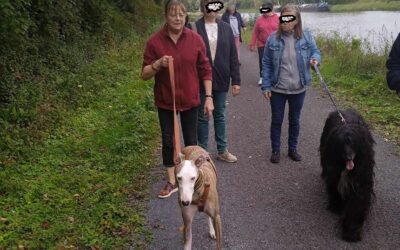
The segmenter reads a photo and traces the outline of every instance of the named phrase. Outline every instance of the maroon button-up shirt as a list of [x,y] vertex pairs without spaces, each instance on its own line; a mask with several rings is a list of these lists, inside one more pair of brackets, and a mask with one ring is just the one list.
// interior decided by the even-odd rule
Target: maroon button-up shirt
[[[207,57],[205,45],[201,37],[189,29],[184,28],[183,31],[176,44],[173,41],[168,35],[166,26],[159,31],[153,34],[147,42],[144,54],[143,67],[152,63],[165,55],[174,57],[174,66],[176,91],[175,93],[177,111],[184,111],[200,105],[200,83],[205,80],[212,80],[212,71]],[[160,108],[169,110],[173,110],[173,100],[168,68],[162,68],[155,76],[154,97],[155,95],[155,105]]]

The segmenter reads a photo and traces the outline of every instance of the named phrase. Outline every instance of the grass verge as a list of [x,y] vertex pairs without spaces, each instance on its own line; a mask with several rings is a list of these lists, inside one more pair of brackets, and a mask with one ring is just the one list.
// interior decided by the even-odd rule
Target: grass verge
[[389,90],[386,81],[386,62],[388,53],[391,45],[387,44],[384,55],[378,55],[367,49],[361,40],[354,38],[342,38],[338,36],[334,36],[329,38],[323,37],[318,37],[317,42],[323,56],[321,68],[321,72],[335,96],[340,100],[342,106],[356,108],[368,121],[378,131],[383,135],[385,139],[394,141],[400,146],[400,101],[398,97],[394,92]]
[[361,11],[378,11],[376,10],[385,11],[395,11],[400,10],[400,1],[361,1],[363,0],[348,4],[344,4],[332,5],[331,6],[330,10],[333,12],[342,12]]
[[142,204],[147,187],[144,173],[154,164],[154,150],[158,143],[158,124],[153,104],[152,89],[149,83],[139,80],[139,76],[144,40],[132,36],[126,43],[115,49],[74,73],[75,78],[80,77],[81,81],[77,88],[85,88],[85,79],[90,79],[108,87],[106,91],[101,91],[96,101],[74,111],[66,111],[58,127],[43,143],[30,148],[30,158],[23,161],[0,165],[0,249],[127,249],[138,236],[148,236],[145,225]]

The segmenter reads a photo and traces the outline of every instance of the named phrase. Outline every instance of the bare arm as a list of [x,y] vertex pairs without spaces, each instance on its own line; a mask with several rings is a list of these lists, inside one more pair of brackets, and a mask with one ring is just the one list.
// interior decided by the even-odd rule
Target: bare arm
[[212,81],[210,80],[204,80],[205,94],[206,95],[204,107],[204,111],[205,115],[209,118],[213,116],[212,115],[214,108],[212,96]]
[[163,68],[169,67],[168,66],[168,61],[170,56],[166,56],[166,55],[151,63],[153,64],[147,65],[145,66],[142,71],[141,76],[143,80],[147,80],[153,77],[159,71]]

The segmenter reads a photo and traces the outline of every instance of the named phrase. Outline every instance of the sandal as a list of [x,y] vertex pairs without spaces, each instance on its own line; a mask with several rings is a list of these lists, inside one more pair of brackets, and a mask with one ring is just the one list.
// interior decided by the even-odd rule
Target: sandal
[[158,198],[162,198],[161,199],[170,197],[172,194],[178,191],[178,188],[176,184],[174,185],[173,185],[169,182],[167,182],[167,183],[164,187],[160,192],[158,196]]

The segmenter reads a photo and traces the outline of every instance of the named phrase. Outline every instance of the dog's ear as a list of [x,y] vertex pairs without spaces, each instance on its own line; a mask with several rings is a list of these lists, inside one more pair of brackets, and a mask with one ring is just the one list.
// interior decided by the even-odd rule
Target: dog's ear
[[202,165],[207,161],[207,158],[204,156],[202,155],[198,157],[195,162],[196,167],[198,167],[198,168]]
[[178,153],[177,157],[176,158],[176,162],[177,160],[176,165],[180,165],[185,159],[185,155],[181,153]]

